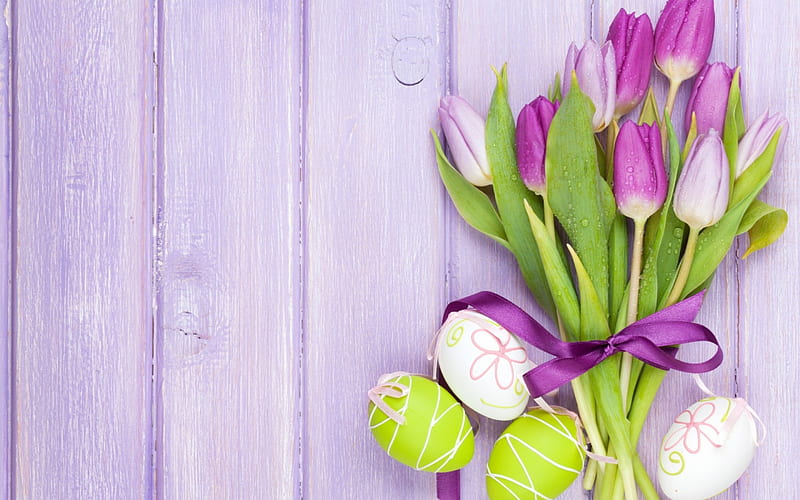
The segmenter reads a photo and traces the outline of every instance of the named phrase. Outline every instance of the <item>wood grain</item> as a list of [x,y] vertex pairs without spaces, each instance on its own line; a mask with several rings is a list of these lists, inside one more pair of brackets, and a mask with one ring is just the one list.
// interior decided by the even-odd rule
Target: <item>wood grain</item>
[[11,128],[10,102],[11,96],[9,83],[10,39],[7,18],[0,25],[0,470],[4,474],[0,484],[0,498],[11,498],[11,421],[12,417],[11,400],[12,375],[11,370],[11,285],[10,280],[11,272],[11,221],[12,217],[11,182],[12,171],[11,164],[10,132]]
[[301,11],[298,2],[196,2],[164,1],[160,13],[160,79],[158,203],[158,389],[159,403],[158,498],[289,498],[300,494],[295,461],[299,434],[300,278],[300,67]]
[[144,498],[152,489],[150,404],[152,333],[149,250],[151,239],[151,145],[152,18],[149,1],[14,2],[15,66],[14,143],[15,198],[14,367],[14,495],[18,498]]
[[367,392],[381,374],[401,370],[417,373],[430,373],[425,353],[443,311],[444,245],[443,197],[428,130],[436,125],[437,101],[444,91],[446,51],[446,2],[414,0],[384,2],[362,0],[346,3],[310,2],[307,15],[308,79],[306,190],[307,194],[305,344],[305,462],[304,497],[363,499],[388,498],[429,498],[434,490],[433,475],[398,466],[373,440],[367,427]]
[[[366,426],[367,391],[381,374],[398,370],[428,374],[427,347],[447,301],[484,289],[499,292],[543,320],[508,251],[465,225],[438,179],[429,128],[439,129],[436,110],[440,96],[459,93],[485,115],[496,79],[489,67],[509,63],[510,103],[514,113],[548,87],[571,42],[602,37],[620,7],[649,14],[654,24],[665,0],[531,2],[523,0],[418,0],[330,2],[127,0],[9,1],[10,36],[0,25],[0,276],[0,466],[0,498],[267,498],[426,499],[434,497],[434,476],[399,465],[375,443]],[[796,128],[800,121],[800,53],[794,49],[800,6],[779,1],[716,0],[716,37],[710,60],[742,65],[746,117],[751,121],[765,108],[786,113],[790,126],[784,152],[761,199],[789,211],[789,227],[778,244],[740,260],[748,241],[741,237],[719,271],[698,319],[720,336],[727,359],[705,379],[718,394],[744,396],[764,420],[769,432],[749,471],[719,499],[800,497],[791,466],[799,455],[783,431],[796,423],[800,349],[792,342],[800,296],[797,289],[800,183],[792,168],[800,159]],[[652,474],[659,440],[677,413],[702,396],[688,376],[669,374],[649,418],[639,450]],[[484,468],[494,441],[506,424],[481,418],[475,456],[462,475],[462,499],[485,499]],[[677,130],[691,85],[685,84],[677,100]],[[654,70],[653,81],[663,104],[666,81]],[[577,482],[561,498],[586,498]],[[573,407],[568,387],[555,401]]]
[[[739,49],[743,74],[746,118],[751,121],[767,109],[785,114],[789,122],[783,154],[774,166],[772,177],[759,199],[788,211],[789,224],[785,234],[775,245],[750,255],[739,267],[740,288],[738,317],[739,339],[737,393],[748,401],[763,419],[767,429],[766,440],[757,452],[752,467],[738,483],[739,498],[799,498],[800,490],[794,468],[798,453],[791,436],[796,423],[800,390],[796,382],[800,379],[800,349],[795,339],[800,299],[797,284],[800,273],[797,218],[800,213],[800,178],[797,174],[797,166],[800,162],[800,90],[800,78],[795,68],[800,67],[800,54],[788,40],[797,41],[796,28],[800,22],[800,8],[796,5],[767,9],[757,2],[740,2],[739,21],[740,30]],[[744,238],[739,247],[740,255],[748,247]]]

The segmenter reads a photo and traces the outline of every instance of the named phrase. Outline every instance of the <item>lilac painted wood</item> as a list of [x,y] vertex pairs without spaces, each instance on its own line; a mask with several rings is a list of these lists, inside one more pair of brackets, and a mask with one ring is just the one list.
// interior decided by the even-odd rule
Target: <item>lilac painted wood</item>
[[16,176],[14,310],[14,496],[18,498],[144,498],[151,490],[151,307],[149,251],[151,239],[150,201],[152,106],[152,20],[149,1],[14,2],[15,70],[14,171]]
[[[737,391],[759,412],[769,430],[767,440],[758,452],[753,468],[739,483],[740,498],[799,498],[800,491],[794,466],[800,454],[793,443],[800,393],[797,382],[800,378],[800,349],[797,342],[797,322],[800,300],[797,284],[800,268],[798,246],[798,218],[800,214],[800,178],[797,174],[797,166],[800,162],[800,98],[796,68],[800,66],[800,54],[797,50],[797,27],[800,22],[800,7],[781,3],[770,9],[757,2],[740,2],[739,21],[740,31],[739,44],[740,62],[746,75],[744,79],[745,115],[751,121],[765,109],[784,112],[790,123],[785,149],[761,198],[765,202],[782,207],[789,213],[789,225],[781,241],[772,247],[754,254],[740,264],[738,277],[740,290],[737,323],[740,337],[738,357]],[[739,254],[747,248],[743,240]]]
[[[11,269],[12,303],[0,285],[0,324],[12,326],[13,366],[6,367],[6,335],[0,334],[0,396],[13,384],[0,409],[0,450],[0,467],[7,475],[0,496],[23,498],[434,498],[434,476],[398,465],[374,443],[366,427],[366,391],[382,373],[397,370],[428,373],[425,351],[446,301],[484,288],[502,293],[541,318],[508,252],[468,227],[455,212],[438,179],[428,128],[438,128],[435,110],[440,95],[459,92],[485,114],[495,79],[488,66],[508,62],[513,112],[548,87],[570,41],[602,36],[619,7],[657,16],[664,0],[532,2],[506,1],[279,2],[275,1],[42,2],[12,2],[14,85],[8,90],[0,28],[0,98],[0,138],[3,151],[5,102],[13,102],[13,225],[9,227],[7,176],[0,174],[0,261],[9,263],[8,251],[15,252],[15,267],[0,266],[0,284]],[[743,65],[746,114],[751,120],[765,107],[786,112],[792,127],[785,151],[762,200],[789,210],[790,224],[781,242],[742,261],[731,254],[718,274],[699,319],[721,336],[727,361],[705,380],[720,394],[746,396],[771,430],[752,467],[721,499],[800,497],[792,472],[798,453],[782,429],[795,424],[799,348],[791,342],[797,308],[799,182],[791,169],[800,159],[798,88],[791,67],[800,65],[800,56],[786,47],[800,21],[800,7],[777,1],[716,0],[717,32],[711,59]],[[702,396],[687,376],[669,374],[651,415],[639,450],[652,473],[659,439],[677,412]],[[475,459],[463,472],[464,500],[485,498],[483,471],[493,440],[505,425],[482,420]],[[577,483],[562,498],[584,498]],[[664,95],[664,78],[654,73],[654,82]],[[572,405],[568,388],[557,400]],[[681,110],[689,92],[682,90],[677,105]]]
[[301,333],[299,327],[302,278],[300,271],[300,159],[301,13],[298,2],[197,2],[163,1],[160,13],[159,87],[160,91],[157,285],[158,289],[158,498],[292,498],[300,490],[295,461],[298,447],[300,381],[298,377]]
[[426,498],[434,494],[433,476],[398,466],[372,439],[366,425],[367,392],[381,374],[401,370],[425,374],[431,370],[424,356],[443,309],[445,243],[442,188],[438,179],[429,128],[436,126],[437,99],[444,93],[447,34],[446,2],[414,0],[383,2],[364,0],[349,3],[309,2],[307,15],[308,103],[306,118],[307,135],[306,190],[305,375],[304,497],[309,498]]
[[10,120],[9,108],[11,95],[9,88],[9,78],[10,42],[7,18],[0,25],[0,240],[0,470],[4,473],[0,489],[0,498],[11,498],[11,476],[10,472],[11,458],[11,371],[11,320],[10,287],[11,253],[11,189]]

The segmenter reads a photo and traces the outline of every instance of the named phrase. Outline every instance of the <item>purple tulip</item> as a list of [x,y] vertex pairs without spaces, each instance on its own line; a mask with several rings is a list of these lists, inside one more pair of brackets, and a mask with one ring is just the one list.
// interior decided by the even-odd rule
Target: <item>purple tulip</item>
[[697,74],[708,59],[712,45],[715,21],[713,0],[668,0],[658,20],[655,31],[655,60],[657,68],[671,80],[681,82]]
[[614,156],[614,192],[618,208],[623,215],[634,220],[644,221],[658,210],[664,203],[667,191],[667,180],[662,151],[660,130],[656,124],[650,125],[646,124],[638,125],[629,119],[621,127],[615,143]]
[[565,64],[565,69],[562,88],[562,95],[566,96],[569,91],[572,80],[571,75],[575,70],[580,88],[591,100],[595,107],[595,113],[592,120],[592,124],[595,132],[603,130],[610,124],[614,114],[616,91],[616,62],[611,42],[606,42],[602,47],[592,40],[587,40],[582,49],[578,50],[574,43],[570,44]]
[[439,118],[451,153],[457,168],[468,181],[477,186],[486,186],[492,183],[491,172],[487,158],[485,139],[485,121],[463,98],[456,96],[447,96],[440,99]]
[[651,20],[647,14],[636,17],[634,13],[629,14],[621,8],[609,27],[607,40],[612,42],[614,48],[616,64],[616,100],[614,117],[618,118],[628,113],[639,104],[644,97],[649,86],[654,49],[654,34]]
[[720,135],[716,130],[712,129],[706,134],[698,137],[692,146],[676,186],[673,203],[675,215],[693,229],[701,229],[714,224],[720,220],[726,211],[729,197],[730,167]]
[[695,79],[685,113],[685,124],[687,132],[691,125],[692,113],[696,114],[697,128],[697,134],[702,135],[713,129],[722,132],[724,127],[727,110],[728,97],[733,76],[735,71],[721,61],[711,64],[706,64]]
[[781,130],[781,135],[777,146],[776,159],[785,140],[788,123],[785,117],[779,113],[769,116],[766,110],[762,115],[757,118],[750,126],[745,134],[740,141],[737,156],[736,179],[751,165],[761,156],[777,132]]
[[527,187],[539,195],[543,194],[546,186],[544,165],[548,130],[558,105],[551,102],[543,96],[539,96],[533,101],[523,107],[518,118],[516,131],[517,159],[520,176]]

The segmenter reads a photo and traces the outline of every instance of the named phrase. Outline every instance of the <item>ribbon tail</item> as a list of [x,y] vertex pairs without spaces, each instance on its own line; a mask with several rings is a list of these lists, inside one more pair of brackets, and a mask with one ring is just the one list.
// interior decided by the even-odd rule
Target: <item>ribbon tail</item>
[[436,478],[437,500],[460,500],[460,470],[456,470],[449,472],[436,474]]

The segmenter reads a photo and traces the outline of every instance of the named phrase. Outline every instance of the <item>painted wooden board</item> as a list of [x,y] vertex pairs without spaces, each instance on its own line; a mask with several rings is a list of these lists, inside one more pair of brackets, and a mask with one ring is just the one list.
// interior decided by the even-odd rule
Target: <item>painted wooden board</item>
[[301,386],[299,376],[301,295],[301,126],[300,87],[302,18],[299,3],[274,1],[198,2],[163,1],[159,11],[158,242],[156,277],[158,295],[157,340],[158,469],[157,492],[159,498],[289,498],[299,495],[298,449]]
[[[429,372],[426,350],[447,301],[485,288],[502,293],[542,319],[509,253],[467,226],[455,211],[438,178],[428,129],[438,129],[437,102],[445,93],[461,94],[486,114],[495,79],[490,67],[509,63],[511,109],[515,112],[548,87],[571,42],[602,36],[620,6],[657,17],[664,0],[529,2],[524,0],[347,2],[249,0],[180,2],[175,0],[59,2],[11,1],[13,85],[7,87],[5,35],[0,28],[0,97],[0,151],[4,151],[6,101],[14,114],[9,174],[0,179],[0,325],[10,325],[13,340],[0,328],[0,471],[6,472],[0,498],[434,498],[434,476],[413,471],[391,460],[372,439],[366,425],[367,391],[383,372]],[[761,199],[789,211],[790,225],[780,243],[740,261],[747,239],[741,239],[720,270],[699,319],[721,336],[727,361],[705,380],[720,394],[746,396],[771,430],[752,467],[738,484],[718,499],[800,497],[791,469],[798,455],[782,429],[795,423],[799,350],[791,340],[799,303],[796,214],[800,212],[800,184],[791,168],[800,161],[798,81],[791,68],[800,65],[793,47],[800,6],[778,1],[716,0],[717,28],[711,59],[743,65],[746,115],[751,120],[767,107],[785,112],[792,126],[782,159]],[[655,471],[655,450],[672,417],[701,395],[687,376],[670,374],[650,416],[640,449],[649,470]],[[463,499],[485,499],[484,468],[493,439],[505,425],[482,419],[476,455],[462,477]],[[577,483],[561,499],[585,498]],[[686,104],[688,85],[679,93],[678,110]],[[654,81],[663,96],[665,80],[654,71]],[[556,401],[572,406],[569,388]]]
[[367,428],[367,392],[381,374],[401,370],[425,374],[431,369],[424,355],[441,315],[444,300],[445,248],[442,188],[438,178],[429,130],[436,125],[437,100],[444,92],[448,35],[445,2],[414,0],[383,2],[363,0],[345,3],[309,2],[307,16],[308,82],[307,86],[305,186],[306,191],[304,364],[305,399],[304,472],[304,498],[424,498],[433,494],[433,474],[420,474],[398,465],[374,442]]
[[[800,63],[796,26],[800,23],[800,6],[766,9],[757,2],[740,2],[738,50],[744,73],[745,115],[751,121],[767,109],[784,113],[790,124],[783,154],[775,166],[771,180],[760,197],[765,202],[784,208],[789,213],[789,223],[785,234],[777,244],[753,254],[740,264],[738,276],[739,288],[737,324],[739,331],[737,390],[758,412],[768,428],[766,441],[758,451],[753,469],[738,483],[739,498],[795,498],[800,497],[800,487],[794,467],[799,455],[790,437],[796,424],[800,391],[796,381],[800,379],[800,351],[796,339],[800,295],[797,285],[800,274],[798,219],[800,215],[800,180],[797,175],[797,166],[800,162],[800,80],[794,70]],[[740,243],[739,255],[748,247],[743,239]]]
[[0,470],[4,473],[0,487],[0,497],[11,498],[11,417],[11,313],[10,295],[11,289],[10,274],[11,268],[11,154],[10,133],[11,127],[10,102],[11,94],[9,89],[10,77],[9,65],[10,59],[10,44],[9,29],[7,17],[0,25]]
[[151,387],[152,317],[149,256],[151,240],[152,75],[152,15],[148,1],[15,1],[14,5],[14,174],[15,178],[14,293],[14,438],[13,493],[16,498],[144,498],[152,490]]

